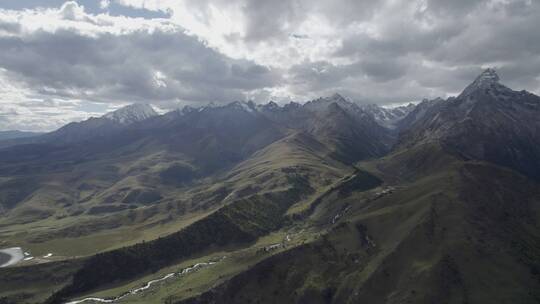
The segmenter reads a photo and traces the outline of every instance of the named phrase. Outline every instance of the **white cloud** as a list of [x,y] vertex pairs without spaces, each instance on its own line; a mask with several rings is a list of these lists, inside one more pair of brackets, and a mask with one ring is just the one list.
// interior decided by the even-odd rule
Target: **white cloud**
[[[298,64],[324,62],[330,66],[357,67],[357,77],[349,75],[349,82],[358,84],[346,90],[385,87],[371,83],[370,78],[374,81],[387,81],[391,79],[381,74],[383,68],[387,68],[385,62],[399,63],[412,58],[432,62],[432,66],[415,66],[409,63],[401,77],[410,79],[420,76],[409,73],[421,70],[429,74],[447,72],[434,86],[427,88],[418,83],[416,89],[406,96],[421,94],[446,95],[449,91],[454,92],[456,80],[449,68],[476,73],[481,66],[507,66],[509,61],[524,60],[534,60],[539,33],[530,29],[540,26],[540,3],[527,0],[458,0],[454,1],[432,0],[401,1],[391,0],[374,1],[360,0],[324,0],[318,1],[296,0],[273,1],[239,0],[222,1],[218,0],[181,1],[167,0],[119,0],[119,4],[150,10],[170,12],[172,22],[180,25],[226,55],[236,58],[247,58],[261,64],[281,69],[287,74],[290,67]],[[303,91],[290,82],[284,85],[291,87],[287,94],[299,97],[313,94],[313,85],[311,91]],[[366,95],[369,99],[396,90],[388,88],[393,82],[386,84],[384,91]],[[516,51],[532,53],[526,58],[512,58]],[[473,60],[458,62],[454,61],[468,56]],[[275,92],[284,92],[282,87],[269,89]],[[528,85],[529,90],[537,90],[539,85]],[[513,37],[521,42],[505,43]],[[290,79],[297,79],[298,75],[284,75]],[[464,85],[468,79],[463,79],[460,85]],[[501,31],[508,33],[502,37]],[[443,82],[452,82],[445,86]],[[514,50],[519,45],[520,50]]]
[[[70,122],[83,120],[93,116],[99,116],[108,111],[114,108],[104,104],[97,104],[87,101],[69,98],[65,99],[41,95],[25,85],[7,77],[7,71],[0,68],[0,130],[7,130],[14,129],[28,131],[49,131],[60,127]],[[92,108],[99,109],[98,111],[92,110]]]
[[102,9],[106,9],[108,8],[110,4],[110,0],[101,0],[100,3],[100,8]]
[[[25,87],[19,99],[69,99],[112,104],[125,102],[152,101],[165,108],[178,101],[186,103],[226,102],[235,99],[253,98],[257,101],[276,100],[303,100],[339,92],[361,101],[381,103],[395,103],[458,93],[484,66],[497,65],[504,83],[517,88],[540,92],[540,31],[532,30],[540,26],[540,2],[527,0],[380,0],[322,0],[318,1],[298,0],[269,1],[251,0],[129,0],[99,1],[94,13],[89,13],[80,2],[68,1],[58,8],[39,8],[17,11],[0,9],[0,67],[5,70],[4,80],[9,84],[16,83]],[[131,17],[119,15],[118,4],[143,16],[149,11],[163,12],[164,18]],[[18,89],[12,89],[10,94],[16,94]]]
[[155,84],[158,88],[166,88],[167,86],[166,79],[168,78],[160,71],[156,71],[155,70],[153,79]]

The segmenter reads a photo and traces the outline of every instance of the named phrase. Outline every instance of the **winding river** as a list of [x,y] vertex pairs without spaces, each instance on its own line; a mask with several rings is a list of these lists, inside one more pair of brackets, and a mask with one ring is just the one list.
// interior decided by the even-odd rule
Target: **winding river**
[[113,303],[122,299],[130,295],[134,295],[142,292],[148,289],[153,285],[159,282],[164,281],[170,279],[174,277],[181,277],[198,270],[215,264],[224,259],[225,255],[218,260],[200,263],[195,264],[189,267],[185,268],[178,272],[169,273],[162,277],[158,279],[152,280],[146,283],[141,287],[135,288],[128,291],[116,297],[104,298],[92,297],[84,298],[80,300],[76,300],[65,303],[67,304],[77,304],[87,302],[109,303]]

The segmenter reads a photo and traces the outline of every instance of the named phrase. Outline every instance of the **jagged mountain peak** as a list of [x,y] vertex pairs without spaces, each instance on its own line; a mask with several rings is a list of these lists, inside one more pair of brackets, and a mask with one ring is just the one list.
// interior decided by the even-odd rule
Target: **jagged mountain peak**
[[354,113],[358,113],[362,111],[358,105],[339,94],[336,93],[332,95],[327,97],[321,97],[317,99],[310,101],[306,102],[303,107],[310,111],[317,112],[323,111],[328,109],[331,104],[335,103],[342,108]]
[[254,108],[259,112],[274,112],[279,111],[284,109],[285,108],[281,106],[275,102],[271,100],[268,103],[264,104],[256,104]]
[[256,112],[256,106],[254,102],[250,100],[248,101],[235,101],[224,106],[228,108],[233,108],[241,110],[248,112]]
[[270,101],[266,104],[265,105],[261,105],[261,107],[265,109],[272,110],[280,108],[280,106],[275,102],[271,100],[272,101]]
[[53,141],[58,144],[59,143],[65,144],[89,140],[92,138],[106,136],[124,128],[134,123],[139,122],[158,115],[158,114],[149,104],[133,104],[123,107],[99,117],[92,117],[86,120],[79,122],[73,122],[66,125],[55,131],[46,134],[39,138],[39,141]]
[[323,101],[330,103],[336,103],[339,105],[346,105],[348,106],[353,105],[357,105],[349,98],[345,97],[342,95],[338,93],[334,93],[333,95],[326,97],[322,98]]
[[335,100],[344,101],[348,101],[347,99],[340,94],[338,93],[334,93],[334,94],[328,97],[328,99]]
[[498,82],[500,79],[495,69],[491,68],[487,68],[476,78],[475,82],[482,83]]
[[102,117],[118,123],[126,125],[147,119],[148,118],[158,115],[156,111],[148,104],[143,104],[137,103],[135,104],[131,104],[109,113],[106,114]]
[[193,112],[202,112],[208,110],[216,110],[218,111],[226,109],[231,110],[240,110],[248,112],[257,112],[257,105],[253,101],[249,100],[250,101],[235,101],[228,103],[217,103],[211,102],[206,105],[197,107],[190,106],[186,106],[180,110],[181,114],[187,114]]
[[408,125],[401,141],[416,144],[423,144],[427,142],[434,142],[441,143],[446,148],[470,159],[483,160],[512,168],[526,175],[540,179],[540,162],[538,161],[540,153],[540,137],[537,131],[540,126],[538,122],[538,117],[540,113],[540,97],[521,91],[515,91],[499,83],[499,77],[493,69],[487,69],[456,98],[450,98],[445,101],[424,102],[417,107],[417,111],[412,112],[406,120]]
[[465,88],[465,90],[461,93],[460,97],[465,97],[470,95],[480,90],[484,90],[490,88],[494,88],[505,89],[507,88],[499,83],[500,78],[495,69],[491,68],[487,68],[478,76],[476,78],[472,83]]

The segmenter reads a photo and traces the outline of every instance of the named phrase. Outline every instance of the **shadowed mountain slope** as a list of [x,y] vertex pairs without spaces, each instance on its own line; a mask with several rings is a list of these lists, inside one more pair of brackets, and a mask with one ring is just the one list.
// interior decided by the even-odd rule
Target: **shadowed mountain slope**
[[540,179],[540,121],[540,97],[534,95],[525,91],[514,91],[499,83],[499,78],[493,69],[489,69],[484,72],[456,98],[434,102],[430,109],[413,123],[401,138],[401,144],[407,146],[425,142],[439,141],[449,150],[469,159],[484,160],[512,168],[536,179]]

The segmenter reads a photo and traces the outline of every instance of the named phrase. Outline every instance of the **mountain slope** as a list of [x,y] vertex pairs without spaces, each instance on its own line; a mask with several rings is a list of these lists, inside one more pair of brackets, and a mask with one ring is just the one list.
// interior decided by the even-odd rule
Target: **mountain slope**
[[0,142],[0,149],[21,145],[42,144],[57,145],[63,145],[79,143],[101,137],[106,137],[112,134],[120,131],[133,124],[140,122],[158,115],[150,105],[142,104],[132,104],[106,114],[100,117],[92,117],[86,120],[79,122],[72,122],[54,131],[36,136],[26,136]]
[[108,113],[102,117],[105,119],[108,119],[115,122],[120,124],[127,125],[141,121],[145,120],[158,115],[155,111],[150,105],[144,104],[133,104],[124,107],[112,112]]
[[345,99],[339,93],[335,95],[310,101],[302,105],[291,103],[281,108],[274,105],[270,105],[261,108],[261,113],[278,124],[309,133],[332,149],[335,156],[346,162],[352,162],[362,159],[381,156],[388,151],[394,140],[390,131],[381,126],[367,113],[357,105]]
[[176,303],[254,303],[507,303],[515,301],[522,303],[536,303],[540,297],[539,286],[540,231],[536,223],[540,220],[540,194],[538,184],[510,170],[488,164],[465,161],[443,151],[421,146],[438,155],[434,159],[446,159],[436,170],[418,171],[411,183],[395,175],[395,170],[405,162],[414,163],[419,151],[398,151],[372,164],[381,169],[376,173],[386,180],[386,176],[392,177],[393,188],[374,191],[353,190],[349,195],[324,199],[311,218],[327,219],[321,238],[268,258],[242,273],[200,295]]
[[540,97],[534,95],[525,91],[514,91],[500,84],[499,78],[493,69],[489,69],[484,72],[456,98],[437,103],[436,109],[429,112],[412,124],[401,140],[403,145],[437,141],[443,143],[447,149],[459,154],[463,157],[471,159],[484,160],[515,169],[536,179],[540,178],[540,122],[538,118],[540,114]]
[[436,99],[430,100],[425,99],[414,107],[409,113],[396,123],[396,129],[401,132],[408,130],[409,128],[420,120],[424,118],[425,115],[429,116],[438,111],[438,106],[445,102],[441,97]]
[[71,123],[55,131],[42,136],[41,142],[51,142],[63,144],[88,141],[96,137],[103,137],[108,136],[112,133],[117,132],[132,124],[140,122],[158,115],[151,106],[143,104],[132,104],[106,114],[103,117],[93,118],[77,123]]
[[411,103],[402,106],[392,107],[383,107],[375,104],[371,104],[360,106],[363,110],[373,117],[374,120],[380,125],[387,128],[392,129],[396,129],[402,119],[404,118],[412,111],[416,108],[416,104]]
[[[168,266],[199,252],[221,246],[247,246],[259,237],[283,226],[287,220],[285,213],[290,206],[310,196],[314,190],[328,185],[350,170],[345,165],[326,157],[323,146],[309,135],[297,133],[289,136],[268,146],[237,166],[223,177],[222,181],[213,182],[235,190],[222,199],[224,206],[211,214],[180,231],[158,240],[102,254],[89,259],[74,276],[74,282],[60,291],[55,297],[70,297],[110,282],[125,279],[132,279],[147,273],[156,268]],[[126,271],[114,265],[121,265],[132,270]],[[184,249],[170,251],[171,247]]]

